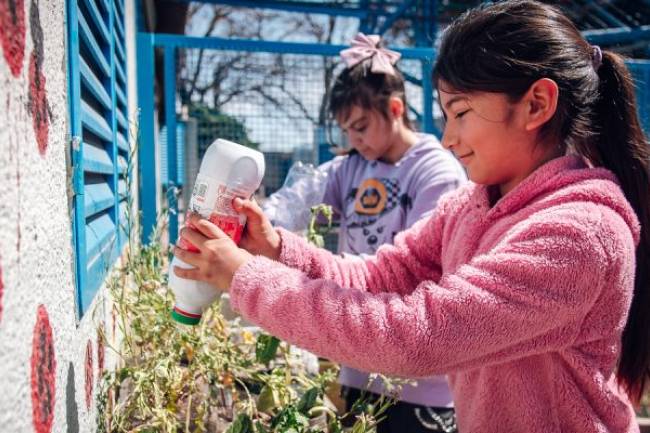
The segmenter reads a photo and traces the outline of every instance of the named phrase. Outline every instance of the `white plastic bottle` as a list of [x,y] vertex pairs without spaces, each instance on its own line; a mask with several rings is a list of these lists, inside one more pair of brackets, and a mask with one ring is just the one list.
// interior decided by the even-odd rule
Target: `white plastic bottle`
[[[245,216],[236,212],[232,206],[232,201],[235,197],[250,198],[260,185],[265,171],[264,157],[261,152],[223,139],[217,139],[208,147],[201,163],[188,208],[189,212],[199,214],[216,225],[239,244],[246,220]],[[194,325],[199,322],[203,312],[221,293],[218,289],[207,283],[179,278],[173,271],[174,266],[188,269],[193,267],[174,256],[169,269],[169,287],[175,293],[176,301],[171,316],[180,323]],[[191,251],[198,251],[195,246],[179,237],[178,247]]]

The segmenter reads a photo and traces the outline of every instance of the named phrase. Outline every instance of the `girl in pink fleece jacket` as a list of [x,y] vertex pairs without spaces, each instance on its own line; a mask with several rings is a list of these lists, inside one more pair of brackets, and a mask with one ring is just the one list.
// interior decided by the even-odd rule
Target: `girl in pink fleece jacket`
[[307,244],[303,239],[281,230],[274,230],[254,203],[237,200],[234,206],[250,218],[241,249],[209,222],[191,218],[198,230],[184,229],[182,235],[200,249],[199,254],[176,250],[177,255],[196,269],[175,271],[179,276],[212,282],[216,287],[229,287],[233,309],[283,339],[352,367],[408,377],[449,374],[461,432],[638,432],[631,400],[638,400],[648,375],[650,314],[649,286],[650,196],[648,144],[639,126],[631,78],[620,56],[590,45],[559,9],[533,1],[505,1],[471,10],[454,22],[444,34],[434,72],[442,108],[447,120],[442,141],[464,164],[473,183],[441,198],[435,213],[397,236],[393,245],[382,247],[368,260],[346,260]]

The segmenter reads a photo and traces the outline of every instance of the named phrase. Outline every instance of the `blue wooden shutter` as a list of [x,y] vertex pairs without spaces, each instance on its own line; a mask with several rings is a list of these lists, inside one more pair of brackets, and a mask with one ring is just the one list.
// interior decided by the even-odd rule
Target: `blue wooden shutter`
[[119,227],[124,223],[126,209],[128,141],[126,65],[123,0],[68,0],[69,76],[70,113],[73,156],[74,214],[73,225],[76,259],[76,276],[78,303],[80,314],[85,312],[118,256],[125,238]]

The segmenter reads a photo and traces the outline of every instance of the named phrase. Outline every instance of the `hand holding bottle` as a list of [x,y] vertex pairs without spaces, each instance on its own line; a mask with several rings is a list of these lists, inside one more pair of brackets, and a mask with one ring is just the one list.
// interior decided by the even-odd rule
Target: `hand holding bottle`
[[233,202],[233,208],[247,218],[247,223],[239,245],[254,255],[262,255],[274,260],[278,260],[280,253],[280,237],[260,207],[254,201],[235,198]]
[[250,253],[236,245],[234,241],[215,224],[197,215],[190,215],[187,226],[181,230],[181,237],[195,246],[198,252],[186,250],[176,247],[174,251],[175,256],[193,267],[189,269],[176,266],[173,271],[177,276],[186,279],[205,282],[220,290],[227,291],[230,285],[235,272],[252,257]]

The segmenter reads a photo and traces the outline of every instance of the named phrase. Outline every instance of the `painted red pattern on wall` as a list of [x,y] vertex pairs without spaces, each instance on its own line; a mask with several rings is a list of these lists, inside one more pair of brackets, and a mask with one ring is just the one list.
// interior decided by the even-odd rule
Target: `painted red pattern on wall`
[[24,0],[0,0],[0,36],[4,57],[8,65],[13,76],[18,77],[21,71],[24,59],[25,43],[25,15]]
[[46,79],[37,65],[36,55],[32,54],[29,67],[30,107],[34,129],[39,151],[43,156],[47,150],[49,130],[49,110],[45,85]]
[[37,312],[37,320],[34,328],[31,361],[31,392],[33,411],[33,425],[36,433],[51,433],[54,414],[54,408],[56,393],[56,363],[51,326],[45,306],[39,305]]
[[93,350],[91,341],[89,340],[86,347],[85,364],[85,396],[86,408],[89,409],[92,401],[93,383]]
[[46,79],[43,73],[44,47],[44,37],[40,19],[38,1],[32,0],[30,7],[30,31],[34,47],[30,57],[29,74],[29,106],[32,117],[33,125],[40,154],[44,155],[48,145],[48,137],[51,114],[47,99],[46,84]]
[[112,310],[111,308],[112,325],[111,323],[112,335],[111,333],[113,341],[115,340],[116,332],[117,314],[117,310],[115,306],[113,306]]
[[100,380],[104,372],[105,345],[104,342],[105,337],[105,333],[102,329],[97,335],[97,366],[98,374],[97,379]]

